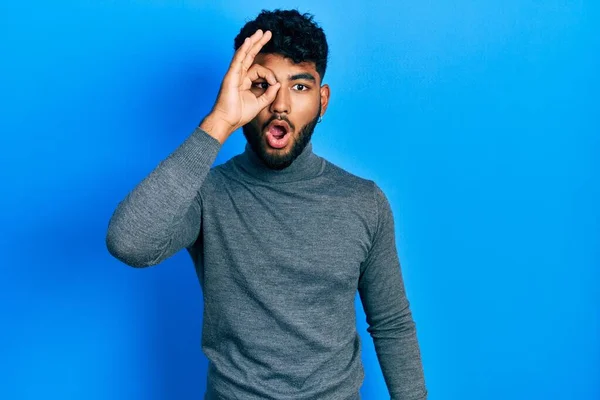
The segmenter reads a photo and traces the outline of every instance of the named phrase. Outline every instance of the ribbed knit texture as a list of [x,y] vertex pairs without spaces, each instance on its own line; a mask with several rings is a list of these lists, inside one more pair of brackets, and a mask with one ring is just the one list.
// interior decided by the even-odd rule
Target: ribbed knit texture
[[361,340],[356,330],[354,299],[358,290],[367,318],[368,326],[390,395],[392,400],[425,399],[427,395],[416,329],[406,295],[396,248],[392,210],[384,193],[373,181],[357,177],[315,154],[311,142],[289,168],[279,171],[268,169],[247,144],[243,152],[221,165],[211,168],[222,145],[217,140],[198,128],[119,203],[109,223],[106,241],[110,253],[128,265],[142,267],[158,264],[184,248],[192,258],[201,285],[204,300],[202,348],[209,361],[206,399],[247,400],[355,400],[365,377],[361,357]]

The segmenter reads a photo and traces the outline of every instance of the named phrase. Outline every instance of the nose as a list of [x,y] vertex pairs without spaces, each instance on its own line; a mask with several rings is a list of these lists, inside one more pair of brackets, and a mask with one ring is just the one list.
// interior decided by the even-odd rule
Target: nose
[[273,113],[280,114],[284,113],[288,114],[291,112],[290,95],[288,90],[282,85],[278,91],[276,96],[274,100],[270,106],[270,112]]

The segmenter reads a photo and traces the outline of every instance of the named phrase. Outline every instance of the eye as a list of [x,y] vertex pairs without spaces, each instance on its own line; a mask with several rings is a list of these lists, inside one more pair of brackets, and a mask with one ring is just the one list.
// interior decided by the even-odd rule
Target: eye
[[305,91],[309,89],[309,87],[303,84],[297,84],[293,86],[295,87],[299,87],[298,91]]
[[260,89],[265,90],[267,89],[269,85],[268,82],[262,81],[260,82],[253,82],[252,87],[253,87]]

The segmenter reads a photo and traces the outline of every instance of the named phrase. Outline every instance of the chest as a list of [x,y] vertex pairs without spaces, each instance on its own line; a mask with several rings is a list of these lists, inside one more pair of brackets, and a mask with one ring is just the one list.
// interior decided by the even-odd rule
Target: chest
[[324,187],[309,188],[248,186],[243,183],[236,183],[212,192],[203,201],[202,233],[204,249],[208,257],[226,266],[222,273],[232,271],[241,276],[258,276],[264,282],[272,282],[275,287],[286,287],[285,283],[322,282],[349,287],[356,285],[362,261],[366,258],[369,246],[368,223],[368,210],[361,210],[350,194]]

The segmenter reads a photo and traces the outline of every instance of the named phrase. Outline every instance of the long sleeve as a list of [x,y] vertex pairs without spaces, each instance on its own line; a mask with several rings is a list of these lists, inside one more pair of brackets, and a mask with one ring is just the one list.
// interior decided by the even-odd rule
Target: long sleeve
[[419,400],[427,398],[421,355],[416,333],[416,328],[406,295],[395,240],[394,220],[390,205],[385,195],[375,183],[375,200],[377,215],[374,237],[366,260],[362,263],[358,289],[369,327],[367,329],[373,339],[376,352],[388,390],[392,400]]
[[109,222],[106,238],[106,245],[112,256],[133,267],[147,267],[161,262],[195,241],[200,231],[201,211],[200,189],[221,147],[221,143],[200,128],[196,128],[188,138],[147,176],[118,204]]

